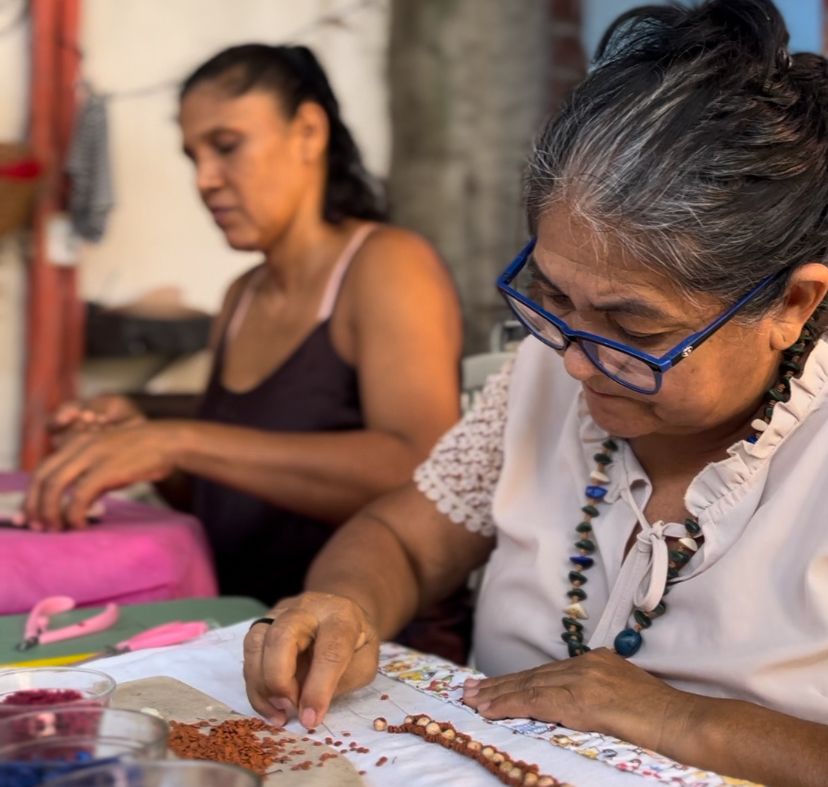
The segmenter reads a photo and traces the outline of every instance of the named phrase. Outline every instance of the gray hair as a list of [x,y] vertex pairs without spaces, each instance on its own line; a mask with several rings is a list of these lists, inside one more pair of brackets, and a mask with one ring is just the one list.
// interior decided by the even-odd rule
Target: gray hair
[[[647,266],[667,276],[688,294],[705,292],[731,303],[768,275],[809,262],[828,262],[828,63],[815,54],[788,55],[788,34],[778,9],[768,0],[712,0],[697,8],[649,6],[626,13],[612,25],[599,46],[593,70],[537,138],[527,175],[527,207],[533,232],[542,213],[559,202],[598,233],[607,233]],[[784,281],[748,310],[750,316],[766,311],[784,292]]]

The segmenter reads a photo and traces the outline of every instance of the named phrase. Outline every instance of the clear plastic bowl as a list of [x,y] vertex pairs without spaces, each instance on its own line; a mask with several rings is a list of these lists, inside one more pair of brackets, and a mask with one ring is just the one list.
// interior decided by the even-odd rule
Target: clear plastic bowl
[[[0,720],[10,716],[63,705],[86,705],[105,708],[109,703],[117,683],[107,674],[95,670],[67,667],[63,668],[31,668],[0,671]],[[82,696],[75,699],[67,699],[66,692],[76,692]]]
[[261,787],[262,780],[251,771],[231,765],[206,761],[172,760],[163,762],[143,763],[123,763],[92,767],[48,781],[48,787]]
[[112,763],[125,759],[161,759],[166,753],[168,726],[163,720],[151,715],[135,711],[97,707],[71,705],[45,709],[0,720],[0,782],[28,787],[60,774],[100,763]]

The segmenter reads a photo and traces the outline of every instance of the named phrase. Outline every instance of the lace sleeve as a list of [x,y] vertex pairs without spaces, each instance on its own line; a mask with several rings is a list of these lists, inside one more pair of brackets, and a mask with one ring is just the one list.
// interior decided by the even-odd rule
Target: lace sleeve
[[491,511],[492,498],[502,468],[503,440],[509,383],[513,362],[509,361],[498,373],[489,377],[483,390],[475,399],[473,406],[459,422],[439,440],[428,459],[415,470],[414,479],[418,489],[454,522],[464,525],[468,530],[487,536],[495,536],[495,525]]

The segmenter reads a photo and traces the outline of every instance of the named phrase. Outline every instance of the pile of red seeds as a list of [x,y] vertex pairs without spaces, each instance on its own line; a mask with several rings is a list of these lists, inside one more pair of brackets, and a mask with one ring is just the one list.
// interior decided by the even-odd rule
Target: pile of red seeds
[[[306,744],[322,746],[306,737],[298,742],[295,737],[256,718],[239,718],[217,723],[202,721],[190,724],[171,721],[168,747],[180,758],[215,761],[237,765],[248,769],[262,776],[274,770],[274,766],[283,765],[295,771],[309,769],[315,765],[307,756]],[[326,760],[337,757],[337,753],[327,752],[321,755],[315,767],[321,767]]]
[[0,700],[0,704],[23,706],[50,706],[63,704],[83,699],[83,695],[79,691],[72,689],[25,689],[10,693]]

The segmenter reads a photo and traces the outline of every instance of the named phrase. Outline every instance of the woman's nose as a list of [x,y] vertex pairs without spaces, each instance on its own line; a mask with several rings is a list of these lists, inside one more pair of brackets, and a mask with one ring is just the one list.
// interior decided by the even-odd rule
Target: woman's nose
[[584,381],[595,375],[596,371],[595,367],[576,342],[571,342],[563,353],[565,369],[570,376],[579,381]]
[[222,185],[222,177],[220,167],[208,160],[209,161],[198,162],[196,168],[196,184],[199,191],[203,196],[216,189]]

